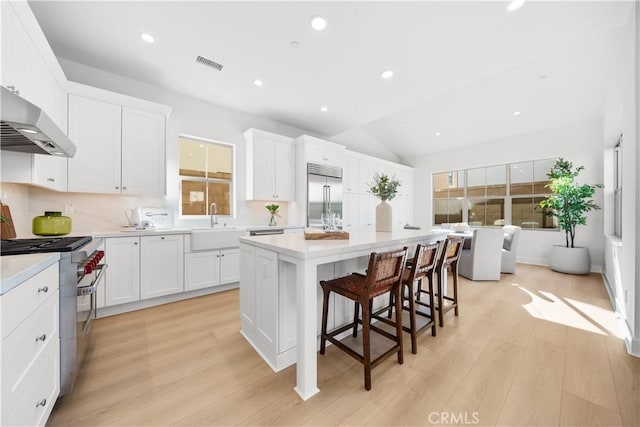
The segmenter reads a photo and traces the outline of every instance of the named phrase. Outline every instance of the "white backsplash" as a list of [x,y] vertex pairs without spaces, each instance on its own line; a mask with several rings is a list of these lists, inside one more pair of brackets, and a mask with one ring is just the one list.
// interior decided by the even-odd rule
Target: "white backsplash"
[[[31,231],[33,217],[41,215],[46,211],[64,211],[65,205],[72,205],[74,213],[69,215],[72,219],[72,233],[76,234],[81,233],[104,232],[118,230],[127,224],[125,209],[139,206],[171,209],[173,216],[174,228],[209,227],[209,219],[179,219],[177,207],[170,205],[164,197],[148,197],[113,195],[80,193],[68,193],[52,191],[36,187],[17,184],[1,183],[0,197],[3,203],[9,205],[18,238],[34,237]],[[221,226],[225,223],[229,225],[268,225],[270,215],[264,206],[266,202],[238,201],[236,218],[219,217],[218,222]],[[276,218],[279,225],[287,225],[287,203],[280,203],[279,217]]]

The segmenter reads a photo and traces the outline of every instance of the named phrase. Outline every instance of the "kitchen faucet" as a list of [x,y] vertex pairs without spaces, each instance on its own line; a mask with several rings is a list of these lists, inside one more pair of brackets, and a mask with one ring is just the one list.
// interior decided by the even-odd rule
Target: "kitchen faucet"
[[216,225],[218,224],[217,217],[213,216],[217,214],[217,206],[215,202],[212,202],[210,206],[210,227],[213,228],[215,224]]

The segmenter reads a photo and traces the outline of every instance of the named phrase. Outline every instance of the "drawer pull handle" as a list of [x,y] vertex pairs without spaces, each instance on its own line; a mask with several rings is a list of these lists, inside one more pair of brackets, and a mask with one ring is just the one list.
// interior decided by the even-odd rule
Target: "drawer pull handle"
[[45,293],[48,292],[48,286],[45,286],[41,288],[38,288],[38,293],[43,292]]
[[46,406],[47,401],[46,398],[36,403],[36,408],[40,407],[41,405],[42,407]]
[[36,337],[35,341],[37,342],[38,341],[43,341],[43,343],[46,339],[46,334],[43,334],[41,335],[37,337]]

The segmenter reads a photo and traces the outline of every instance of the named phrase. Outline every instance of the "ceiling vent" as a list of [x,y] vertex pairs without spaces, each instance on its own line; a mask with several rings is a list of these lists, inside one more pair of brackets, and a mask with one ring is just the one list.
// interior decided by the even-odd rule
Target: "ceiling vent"
[[213,68],[217,70],[217,71],[221,71],[223,69],[223,65],[216,62],[207,58],[200,56],[196,57],[196,62]]

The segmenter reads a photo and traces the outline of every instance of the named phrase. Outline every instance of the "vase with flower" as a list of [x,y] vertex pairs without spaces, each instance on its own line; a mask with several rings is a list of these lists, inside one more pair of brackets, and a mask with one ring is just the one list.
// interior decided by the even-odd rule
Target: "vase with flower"
[[276,226],[277,224],[275,217],[278,216],[277,211],[278,213],[279,205],[271,203],[269,203],[265,205],[266,209],[270,212],[271,215],[269,221],[269,226]]
[[400,181],[394,177],[390,177],[386,174],[375,173],[372,182],[368,184],[368,192],[382,201],[376,208],[376,231],[384,232],[388,232],[392,231],[392,207],[386,202],[391,200],[397,195],[398,189],[401,185]]

